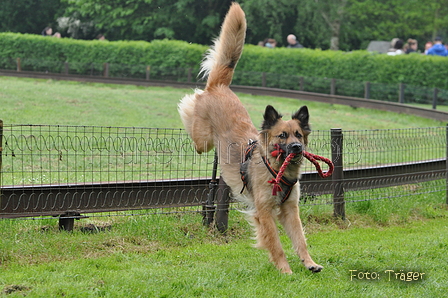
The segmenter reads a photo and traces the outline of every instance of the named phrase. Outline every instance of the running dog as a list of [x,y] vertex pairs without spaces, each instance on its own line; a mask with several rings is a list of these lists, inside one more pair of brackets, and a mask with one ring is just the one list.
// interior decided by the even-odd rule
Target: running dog
[[[269,253],[271,262],[283,273],[292,273],[281,245],[276,224],[276,218],[283,225],[293,244],[295,250],[304,265],[313,272],[319,272],[324,268],[315,263],[309,255],[299,213],[298,203],[300,195],[300,189],[297,180],[302,160],[302,153],[307,144],[307,138],[310,132],[308,108],[304,106],[294,113],[291,120],[285,121],[275,108],[269,105],[265,109],[261,132],[257,131],[244,107],[238,98],[229,88],[235,68],[243,50],[246,28],[245,14],[237,3],[232,3],[223,23],[220,34],[206,55],[201,65],[201,71],[207,79],[205,90],[195,90],[194,94],[185,96],[181,101],[178,108],[183,124],[194,142],[197,153],[207,152],[216,146],[222,176],[227,185],[231,188],[233,195],[248,204],[248,213],[256,233],[256,247],[266,249]],[[291,153],[296,153],[295,157],[287,167],[278,188],[279,192],[273,192],[272,178],[278,173],[285,159]]]

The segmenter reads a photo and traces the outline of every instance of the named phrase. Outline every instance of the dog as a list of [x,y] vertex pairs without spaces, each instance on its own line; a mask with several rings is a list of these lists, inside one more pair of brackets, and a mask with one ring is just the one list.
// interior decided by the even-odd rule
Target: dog
[[[234,196],[248,205],[249,220],[254,227],[257,241],[256,247],[266,249],[269,253],[271,262],[283,273],[292,273],[279,239],[276,218],[282,224],[304,266],[313,272],[319,272],[324,268],[315,263],[309,255],[299,213],[298,203],[300,195],[300,189],[297,181],[302,160],[301,152],[305,150],[310,132],[308,107],[304,106],[294,113],[291,120],[285,121],[275,108],[270,105],[266,107],[260,133],[255,127],[242,103],[229,87],[233,78],[234,70],[242,54],[246,31],[246,22],[245,15],[238,3],[232,3],[222,25],[220,34],[205,56],[201,66],[201,73],[208,78],[204,91],[196,89],[194,94],[186,95],[179,104],[178,110],[186,130],[192,139],[197,153],[207,152],[215,147],[218,153],[218,159],[221,169],[221,175],[226,183],[231,189]],[[279,171],[284,159],[291,153],[297,154],[286,168],[278,193],[274,196],[272,183],[268,182]]]

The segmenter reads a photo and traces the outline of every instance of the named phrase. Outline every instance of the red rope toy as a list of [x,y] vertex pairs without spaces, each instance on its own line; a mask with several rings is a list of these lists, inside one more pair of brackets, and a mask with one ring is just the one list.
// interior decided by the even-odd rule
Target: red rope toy
[[[302,151],[302,155],[308,159],[312,163],[313,163],[317,170],[320,177],[325,178],[331,176],[334,170],[334,165],[330,159],[304,151]],[[280,184],[281,179],[286,169],[290,162],[296,155],[295,153],[290,153],[285,159],[276,177],[268,181],[268,183],[274,184],[272,194],[276,196],[278,191],[282,191]],[[278,144],[275,144],[276,150],[271,152],[271,156],[279,158],[281,154],[285,152]],[[324,173],[323,172],[318,162],[318,160],[322,161],[328,165],[329,167],[328,171]]]

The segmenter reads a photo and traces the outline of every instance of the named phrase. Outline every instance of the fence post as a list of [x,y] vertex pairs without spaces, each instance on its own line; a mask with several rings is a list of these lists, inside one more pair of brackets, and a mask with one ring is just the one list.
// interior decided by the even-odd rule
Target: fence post
[[207,200],[205,204],[203,206],[203,224],[206,226],[210,226],[213,222],[214,218],[215,208],[216,208],[214,204],[217,185],[217,181],[216,177],[217,175],[217,171],[218,157],[217,150],[215,150],[213,167],[212,174],[212,179],[210,180],[209,187],[209,192],[207,196]]
[[188,68],[188,74],[187,81],[189,84],[192,80],[192,68]]
[[2,160],[3,142],[3,122],[4,121],[0,120],[0,202],[1,200],[2,179],[2,173],[1,175],[2,169]]
[[228,228],[228,219],[230,199],[230,190],[221,175],[219,179],[219,185],[217,197],[217,206],[215,222],[216,227],[221,233],[225,233]]
[[146,80],[150,80],[150,68],[152,68],[148,65],[147,67],[146,65]]
[[60,215],[59,220],[59,228],[60,230],[69,231],[73,231],[74,223],[75,219],[78,220],[82,218],[87,218],[87,216],[82,216],[80,213],[71,211],[68,211],[64,214]]
[[266,87],[266,73],[264,72],[262,72],[262,87]]
[[330,95],[335,95],[336,87],[336,79],[332,78],[331,80]]
[[304,91],[304,77],[299,77],[299,91]]
[[108,64],[107,62],[103,64],[103,76],[107,78],[108,76],[109,78],[109,62]]
[[[446,203],[448,206],[448,125],[447,123],[446,130]],[[0,156],[1,158],[1,154]]]
[[21,59],[19,58],[16,59],[17,68],[17,72],[20,72],[21,70]]
[[433,90],[433,94],[432,107],[434,109],[436,109],[438,96],[438,88],[434,88]]
[[69,63],[68,62],[64,62],[64,74],[67,75],[69,74]]
[[343,136],[342,129],[335,128],[337,129],[331,129],[331,140],[332,160],[334,164],[334,173],[332,174],[333,192],[334,216],[340,217],[345,220],[345,212],[344,189],[344,180],[343,165]]
[[404,102],[404,94],[405,84],[401,83],[399,85],[399,103],[403,104]]
[[370,82],[366,81],[368,82],[365,82],[364,98],[366,99],[370,99],[370,88],[371,90]]

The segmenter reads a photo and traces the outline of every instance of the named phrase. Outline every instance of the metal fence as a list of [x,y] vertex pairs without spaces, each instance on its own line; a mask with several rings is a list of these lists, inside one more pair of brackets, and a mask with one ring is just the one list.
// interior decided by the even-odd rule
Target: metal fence
[[[0,216],[12,216],[57,215],[64,211],[74,211],[93,212],[115,210],[125,210],[158,207],[170,207],[196,205],[201,201],[202,191],[196,185],[200,179],[211,175],[212,161],[207,154],[199,155],[195,153],[185,132],[179,129],[69,126],[18,125],[4,125],[2,139],[1,187],[2,193]],[[179,189],[180,185],[184,185],[188,192]]]
[[[0,126],[0,218],[54,216],[60,216],[64,219],[82,218],[82,214],[110,212],[132,214],[139,212],[151,213],[164,212],[202,212],[210,221],[215,211],[223,230],[226,226],[226,216],[229,203],[228,189],[219,180],[221,187],[213,189],[219,182],[212,179],[214,162],[213,153],[197,155],[186,132],[181,129],[43,125],[6,125]],[[311,163],[305,163],[301,180],[302,194],[301,204],[334,204],[336,215],[344,216],[344,203],[413,195],[424,193],[438,193],[443,199],[447,190],[447,129],[443,127],[389,130],[342,131],[337,129],[329,131],[313,131],[310,137],[309,152],[332,158],[336,168],[332,178],[320,179]],[[64,221],[59,222],[63,225],[70,224]]]

